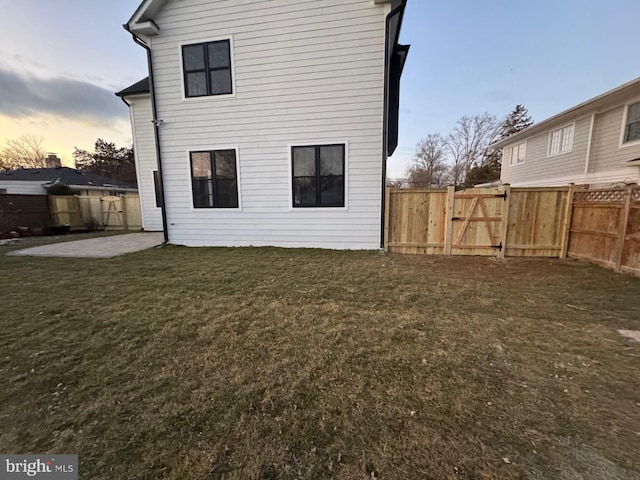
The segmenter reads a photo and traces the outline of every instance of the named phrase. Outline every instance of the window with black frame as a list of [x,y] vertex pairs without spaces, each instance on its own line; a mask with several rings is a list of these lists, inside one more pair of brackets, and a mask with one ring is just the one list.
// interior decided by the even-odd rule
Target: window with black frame
[[238,208],[238,200],[236,150],[216,150],[214,151],[205,151],[191,152],[190,157],[194,208]]
[[292,147],[292,185],[293,207],[345,207],[345,144],[331,145],[305,146]]
[[231,56],[231,47],[230,40],[220,40],[211,42],[187,45],[182,46],[183,68],[185,91],[185,97],[195,97],[233,94]]

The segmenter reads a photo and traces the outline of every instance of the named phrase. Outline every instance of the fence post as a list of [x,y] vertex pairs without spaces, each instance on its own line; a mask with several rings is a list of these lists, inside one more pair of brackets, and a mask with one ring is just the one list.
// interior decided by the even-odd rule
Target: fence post
[[498,258],[504,259],[506,255],[507,241],[509,220],[509,216],[511,193],[511,188],[510,184],[504,184],[504,190],[505,198],[503,203],[503,207],[501,223],[501,230],[500,243],[502,247],[498,253]]
[[384,251],[387,252],[389,251],[390,223],[390,208],[391,210],[390,201],[390,187],[386,186],[385,189],[385,207],[384,230]]
[[570,236],[572,219],[573,211],[573,206],[575,194],[575,186],[574,182],[569,184],[569,189],[567,193],[567,202],[565,207],[564,222],[562,232],[562,240],[560,258],[563,259],[567,258]]
[[123,228],[126,232],[128,229],[128,221],[127,217],[126,200],[126,194],[125,194],[121,196],[120,195],[121,210],[123,222]]
[[446,223],[445,234],[444,255],[451,255],[452,245],[453,223],[453,217],[455,201],[455,186],[449,186],[447,189],[447,202],[446,217],[445,219]]
[[622,217],[622,224],[619,229],[619,233],[615,264],[615,272],[621,272],[622,259],[625,245],[627,228],[629,219],[631,202],[632,194],[632,186],[627,186],[625,200]]

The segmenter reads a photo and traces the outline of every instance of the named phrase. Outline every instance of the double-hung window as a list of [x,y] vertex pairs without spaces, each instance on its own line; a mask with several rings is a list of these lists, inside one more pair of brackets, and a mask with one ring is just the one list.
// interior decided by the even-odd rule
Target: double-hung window
[[325,145],[292,147],[292,185],[293,207],[345,207],[345,144]]
[[521,143],[513,146],[509,148],[508,155],[509,165],[514,165],[524,163],[526,154],[526,141]]
[[570,152],[573,146],[574,130],[574,126],[573,124],[550,132],[549,145],[549,151],[548,156],[558,155],[564,153]]
[[185,97],[194,97],[233,94],[233,81],[231,55],[231,43],[229,39],[182,46],[183,73],[184,77]]
[[635,103],[627,106],[625,127],[624,130],[623,143],[633,142],[640,140],[640,102]]
[[190,157],[192,181],[193,201],[194,208],[238,208],[238,194],[237,177],[236,150],[216,150],[214,151],[206,151],[190,152]]

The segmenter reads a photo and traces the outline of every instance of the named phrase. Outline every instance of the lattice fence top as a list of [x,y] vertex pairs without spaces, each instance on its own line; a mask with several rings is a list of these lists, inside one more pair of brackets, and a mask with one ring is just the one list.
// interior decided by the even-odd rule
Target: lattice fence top
[[[587,191],[576,191],[574,199],[575,202],[624,202],[627,194],[627,190],[589,190]],[[638,191],[634,192],[638,194]]]
[[640,189],[634,189],[633,191],[632,189],[631,198],[632,202],[640,202]]

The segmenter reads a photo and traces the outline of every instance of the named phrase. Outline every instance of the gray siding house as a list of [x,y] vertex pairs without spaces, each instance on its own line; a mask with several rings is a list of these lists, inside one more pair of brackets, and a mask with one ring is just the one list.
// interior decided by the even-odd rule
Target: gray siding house
[[144,0],[125,26],[138,44],[147,49],[150,77],[118,93],[130,107],[144,226],[147,230],[164,230],[166,242],[191,246],[264,246],[375,249],[381,247],[386,160],[397,147],[399,82],[409,47],[397,43],[407,0],[249,0],[238,2],[215,0]]
[[632,81],[556,115],[495,144],[499,148],[503,149],[501,181],[516,186],[553,186],[570,184],[596,186],[636,183],[640,183],[640,78]]

